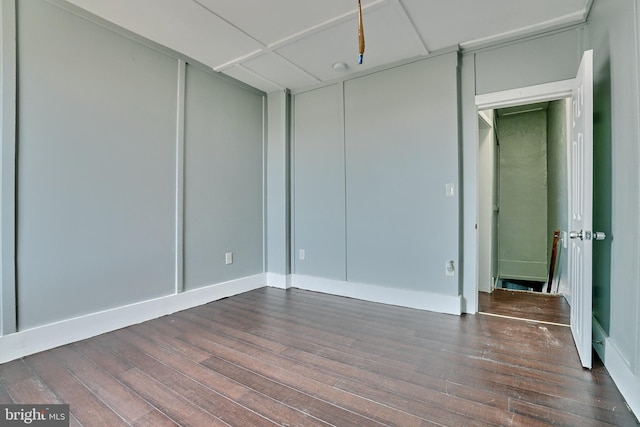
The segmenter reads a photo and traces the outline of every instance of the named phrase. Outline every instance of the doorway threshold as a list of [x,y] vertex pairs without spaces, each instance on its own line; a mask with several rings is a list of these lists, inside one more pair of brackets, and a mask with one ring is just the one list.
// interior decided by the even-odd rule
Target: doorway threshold
[[562,295],[554,294],[547,294],[536,292],[518,291],[498,288],[491,293],[479,292],[479,313],[482,314],[513,319],[519,319],[534,322],[553,324],[568,326],[570,323],[570,307],[566,300]]
[[528,322],[533,323],[545,324],[550,325],[566,327],[570,327],[570,324],[552,322],[532,319],[520,317],[516,317],[485,312],[479,310],[478,314],[495,317],[503,318],[513,320],[519,320]]

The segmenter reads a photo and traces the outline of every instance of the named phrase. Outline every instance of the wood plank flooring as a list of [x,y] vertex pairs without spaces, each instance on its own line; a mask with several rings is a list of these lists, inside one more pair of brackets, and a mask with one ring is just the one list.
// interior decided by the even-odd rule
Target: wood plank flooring
[[453,316],[390,306],[293,289],[287,291],[264,288],[0,365],[0,403],[70,403],[72,426],[276,426],[371,426],[382,425],[405,426],[548,426],[633,426],[638,425],[604,367],[597,360],[593,370],[582,370],[567,327],[478,315]]
[[498,288],[491,293],[479,292],[479,311],[487,313],[525,319],[570,325],[570,307],[562,295],[533,292],[516,291]]

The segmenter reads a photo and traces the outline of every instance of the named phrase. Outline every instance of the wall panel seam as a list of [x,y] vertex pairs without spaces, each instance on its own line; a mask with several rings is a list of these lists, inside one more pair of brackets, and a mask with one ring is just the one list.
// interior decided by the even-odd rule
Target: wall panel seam
[[186,80],[186,63],[182,60],[178,60],[177,93],[176,138],[176,169],[175,182],[176,186],[175,193],[175,257],[175,293],[179,293],[184,291],[184,168],[185,136]]

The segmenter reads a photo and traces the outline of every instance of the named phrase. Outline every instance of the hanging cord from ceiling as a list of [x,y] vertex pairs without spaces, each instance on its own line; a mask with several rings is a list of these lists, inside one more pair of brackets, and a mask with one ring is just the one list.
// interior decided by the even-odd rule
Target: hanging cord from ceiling
[[358,0],[358,10],[359,14],[358,31],[359,54],[358,59],[358,64],[363,64],[363,57],[365,50],[365,44],[363,24],[362,9],[361,4],[361,0]]

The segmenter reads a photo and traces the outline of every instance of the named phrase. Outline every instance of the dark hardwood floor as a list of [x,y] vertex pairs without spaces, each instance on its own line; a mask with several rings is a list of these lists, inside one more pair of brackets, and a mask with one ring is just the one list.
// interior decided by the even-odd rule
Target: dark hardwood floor
[[516,291],[498,288],[491,293],[479,292],[479,312],[497,315],[531,320],[569,325],[570,319],[570,307],[563,296],[556,294],[551,294],[536,292],[532,292]]
[[592,371],[581,369],[568,327],[481,315],[452,316],[390,306],[293,289],[288,291],[269,288],[253,291],[18,360],[0,366],[0,403],[69,403],[72,415],[71,425],[94,426],[208,426],[327,425],[464,426],[560,426],[638,425],[605,369],[597,360]]

